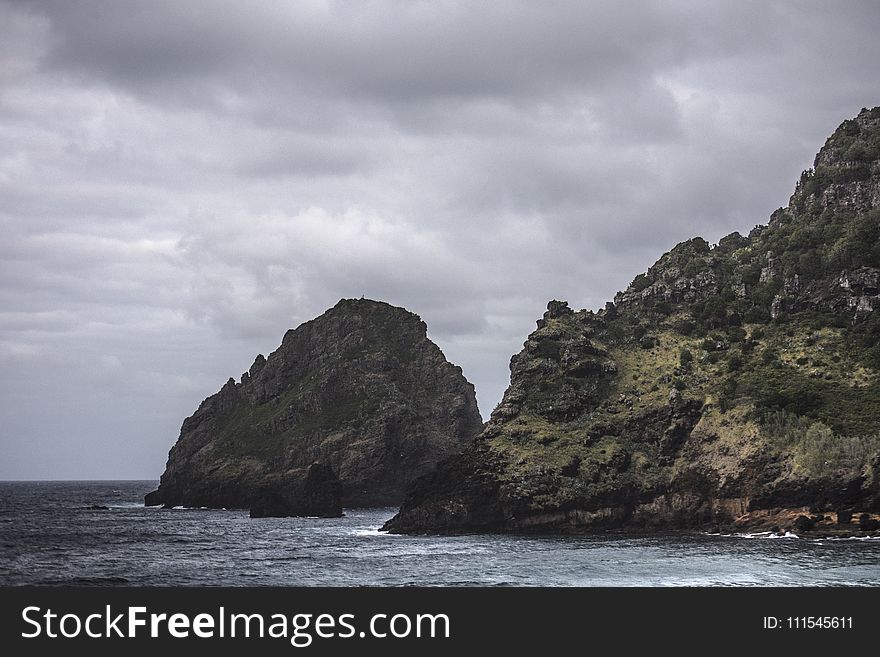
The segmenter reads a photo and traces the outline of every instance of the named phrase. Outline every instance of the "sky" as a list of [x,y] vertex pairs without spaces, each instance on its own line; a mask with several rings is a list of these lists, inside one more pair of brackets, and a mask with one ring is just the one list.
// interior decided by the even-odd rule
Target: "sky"
[[866,1],[459,2],[455,1],[268,1],[0,1],[0,479],[158,479],[182,421],[209,395],[277,347],[285,331],[318,315],[341,299],[364,296],[406,307],[427,321],[429,335],[475,386],[482,415],[487,419],[509,381],[509,362],[552,299],[566,299],[573,308],[600,308],[674,244],[699,234],[712,242],[735,230],[746,233],[787,202],[799,175],[838,123],[880,102],[880,2]]

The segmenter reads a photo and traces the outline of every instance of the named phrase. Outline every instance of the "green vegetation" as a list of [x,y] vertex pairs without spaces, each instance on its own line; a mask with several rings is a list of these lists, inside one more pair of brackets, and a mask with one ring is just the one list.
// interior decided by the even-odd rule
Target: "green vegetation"
[[880,210],[874,210],[857,215],[846,209],[835,209],[802,216],[797,222],[791,220],[777,224],[764,240],[766,250],[781,254],[782,275],[786,277],[797,275],[805,281],[816,280],[830,274],[837,274],[844,269],[853,270],[863,266],[876,267],[880,265]]
[[642,291],[651,285],[651,281],[649,279],[646,274],[638,274],[632,282],[631,287],[637,292]]
[[829,475],[841,470],[856,472],[862,471],[880,451],[880,435],[866,436],[840,436],[824,423],[784,411],[773,411],[763,415],[759,421],[762,430],[779,450],[792,450],[795,467],[814,477]]
[[699,274],[707,270],[708,266],[705,260],[701,258],[694,258],[688,262],[684,269],[684,275],[689,278],[694,278]]
[[558,361],[561,356],[562,345],[559,341],[550,339],[540,340],[537,349],[537,355],[543,358],[547,358]]
[[[787,280],[798,289],[811,283],[837,277],[844,271],[854,272],[864,267],[880,268],[880,209],[859,212],[850,205],[807,202],[833,184],[880,183],[880,130],[863,130],[856,120],[841,125],[825,146],[827,155],[815,169],[804,172],[791,208],[776,210],[769,227],[757,227],[747,239],[736,233],[725,236],[714,249],[701,237],[683,242],[666,254],[645,274],[641,274],[633,281],[632,290],[641,291],[668,273],[676,272],[685,279],[714,287],[714,294],[700,295],[686,303],[671,303],[666,299],[654,306],[660,316],[676,316],[675,330],[687,336],[740,325],[770,323],[775,298],[792,293],[784,285]],[[874,368],[880,362],[879,353],[868,357]],[[867,114],[874,119],[879,112],[875,109]],[[682,317],[677,311],[682,309],[687,312]]]
[[[232,456],[248,456],[259,457],[282,453],[284,446],[295,444],[303,437],[320,430],[345,425],[360,416],[368,415],[379,400],[355,399],[343,399],[322,405],[320,412],[310,412],[304,408],[303,399],[309,397],[316,386],[316,382],[311,378],[307,378],[278,398],[259,405],[239,403],[230,414],[221,419],[221,426],[215,443],[219,452]],[[285,426],[289,428],[282,430],[277,429]]]
[[[880,158],[880,134],[875,130],[863,130],[856,119],[844,121],[827,141],[824,149],[835,155],[838,164],[831,167],[823,164],[803,172],[799,184],[799,190],[803,196],[809,197],[820,194],[831,185],[837,183],[849,183],[868,179],[872,172],[872,164]],[[867,112],[867,118],[876,120],[880,112],[875,108]]]
[[[685,338],[704,338],[696,345],[705,352],[700,361],[734,377],[740,396],[753,397],[761,408],[779,408],[829,418],[833,416],[834,390],[848,378],[847,369],[863,367],[875,372],[880,370],[880,312],[854,319],[851,312],[836,310],[830,300],[845,293],[839,282],[844,271],[853,279],[864,268],[880,268],[880,209],[859,212],[850,204],[806,203],[808,197],[827,185],[871,180],[880,186],[880,129],[863,129],[857,119],[843,123],[827,142],[815,171],[805,172],[790,208],[776,210],[768,227],[757,227],[747,238],[735,233],[722,238],[715,248],[699,237],[680,243],[632,283],[635,290],[645,290],[652,281],[663,281],[666,289],[694,290],[678,298],[644,299],[617,321],[637,324],[632,337],[645,349],[654,349],[653,338],[670,329]],[[800,362],[784,356],[793,335],[804,337],[826,328],[840,329],[834,355],[820,362],[805,353],[799,353]],[[861,402],[874,409],[875,388],[863,386],[843,402],[847,417]],[[867,430],[875,421],[846,417],[837,422],[841,430]],[[816,297],[830,299],[826,308],[811,307]],[[809,300],[800,307],[790,302],[804,292]],[[880,119],[880,108],[865,113],[869,121]],[[611,325],[609,332],[625,337],[628,332]],[[787,326],[789,335],[782,335],[774,326]],[[725,394],[726,404],[737,400]],[[796,347],[802,351],[810,345],[800,344]],[[680,358],[680,366],[691,363]]]
[[[789,208],[775,211],[768,226],[758,226],[746,237],[733,232],[713,247],[701,237],[682,242],[637,277],[613,309],[596,315],[580,312],[550,319],[531,337],[518,361],[510,412],[498,426],[490,447],[504,465],[504,496],[528,502],[532,509],[611,505],[637,490],[640,500],[672,483],[698,486],[700,477],[730,482],[753,476],[750,470],[770,458],[784,464],[782,477],[820,477],[844,471],[858,477],[880,450],[880,312],[854,311],[856,295],[877,295],[876,275],[869,268],[880,268],[880,209],[865,211],[857,207],[863,186],[817,198],[829,185],[856,182],[880,185],[880,130],[865,131],[855,123],[845,124],[831,139],[815,170],[805,174]],[[833,202],[851,192],[855,201]]]

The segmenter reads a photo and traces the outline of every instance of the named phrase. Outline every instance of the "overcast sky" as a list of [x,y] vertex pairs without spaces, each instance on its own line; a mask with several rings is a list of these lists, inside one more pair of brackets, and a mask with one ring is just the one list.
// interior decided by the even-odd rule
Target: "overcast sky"
[[206,397],[278,345],[284,332],[348,297],[365,296],[404,306],[426,320],[430,335],[476,386],[481,412],[487,418],[508,382],[508,364],[551,298],[567,299],[573,307],[599,308],[664,251],[697,234],[713,242],[733,230],[747,232],[788,200],[798,176],[833,129],[864,106],[880,105],[880,2],[769,2],[302,2],[98,2],[62,0],[0,3],[0,479],[63,478],[158,478],[183,419]]

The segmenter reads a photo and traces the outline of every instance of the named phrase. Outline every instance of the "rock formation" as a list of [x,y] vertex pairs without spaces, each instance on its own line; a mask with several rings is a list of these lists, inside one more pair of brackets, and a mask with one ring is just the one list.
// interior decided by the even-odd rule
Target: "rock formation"
[[[147,505],[252,508],[254,515],[340,515],[341,506],[398,505],[407,482],[431,469],[441,459],[460,451],[483,427],[472,386],[427,337],[425,323],[407,310],[376,301],[345,299],[319,317],[285,333],[281,346],[266,359],[260,354],[238,383],[231,378],[219,392],[207,398],[183,424],[179,439],[172,449],[158,490],[146,496]],[[342,493],[332,483],[336,476]]]
[[392,532],[581,531],[601,529],[722,528],[796,529],[829,533],[876,530],[880,499],[880,248],[880,107],[841,124],[816,157],[814,168],[804,173],[789,203],[746,237],[734,232],[712,247],[700,237],[678,244],[601,311],[572,311],[565,302],[553,301],[520,352],[511,359],[511,384],[481,435],[462,454],[440,463],[437,469],[413,483],[398,515],[385,525]]
[[334,517],[342,517],[342,484],[331,468],[314,462],[306,471],[305,475],[288,477],[287,486],[270,486],[256,492],[255,498],[250,502],[250,518],[303,516]]

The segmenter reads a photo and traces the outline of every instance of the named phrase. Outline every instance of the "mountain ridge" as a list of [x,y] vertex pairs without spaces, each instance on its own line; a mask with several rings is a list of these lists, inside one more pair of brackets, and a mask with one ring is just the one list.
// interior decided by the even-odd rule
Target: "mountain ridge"
[[813,168],[803,173],[788,203],[745,237],[733,232],[713,246],[699,237],[677,244],[600,311],[574,311],[564,302],[554,300],[511,363],[511,383],[479,438],[461,455],[440,463],[435,471],[414,482],[400,511],[384,528],[393,532],[566,531],[616,529],[755,527],[776,529],[798,523],[801,531],[853,532],[858,517],[858,531],[876,531],[880,508],[880,377],[880,234],[880,108],[872,108],[841,124],[818,151]]

